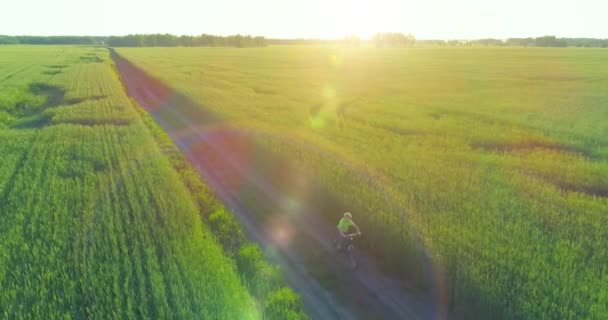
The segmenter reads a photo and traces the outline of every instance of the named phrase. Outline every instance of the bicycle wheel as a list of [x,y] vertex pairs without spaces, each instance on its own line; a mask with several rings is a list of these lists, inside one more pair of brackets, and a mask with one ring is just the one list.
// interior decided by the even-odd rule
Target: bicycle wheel
[[349,263],[351,270],[353,270],[357,269],[358,265],[358,261],[357,261],[355,252],[354,248],[355,247],[351,245],[348,249],[348,257]]
[[334,253],[338,253],[342,251],[343,247],[342,249],[340,241],[339,239],[335,239],[334,241],[333,239],[332,245]]

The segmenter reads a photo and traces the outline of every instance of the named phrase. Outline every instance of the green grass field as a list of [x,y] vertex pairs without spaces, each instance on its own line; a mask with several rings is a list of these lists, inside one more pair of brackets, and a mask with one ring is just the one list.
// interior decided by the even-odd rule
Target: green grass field
[[[297,296],[284,287],[269,293],[269,300],[250,294],[250,282],[267,280],[264,288],[273,290],[271,278],[251,279],[240,275],[233,261],[215,239],[216,231],[203,224],[200,211],[214,211],[214,216],[222,216],[223,210],[204,189],[198,190],[204,197],[191,193],[191,187],[201,183],[198,177],[185,180],[185,171],[178,172],[166,150],[176,148],[166,141],[159,144],[162,134],[127,96],[115,72],[107,48],[55,46],[0,46],[0,296],[0,317],[7,319],[102,319],[107,318],[258,319],[262,318],[283,319],[286,298],[294,307],[287,311],[299,320]],[[255,257],[257,248],[244,243],[252,262],[261,268],[272,268]],[[240,231],[236,225],[230,232],[239,236]]]
[[[149,73],[239,128],[260,136],[260,143],[316,173],[317,180],[351,206],[356,219],[366,232],[367,250],[383,260],[388,268],[422,277],[417,240],[435,263],[434,273],[444,280],[445,290],[457,313],[484,318],[568,319],[603,319],[608,312],[608,252],[606,247],[608,216],[608,76],[607,51],[600,49],[484,48],[425,48],[395,49],[289,46],[248,49],[218,48],[120,48],[117,52]],[[330,219],[337,219],[339,212],[326,212]]]

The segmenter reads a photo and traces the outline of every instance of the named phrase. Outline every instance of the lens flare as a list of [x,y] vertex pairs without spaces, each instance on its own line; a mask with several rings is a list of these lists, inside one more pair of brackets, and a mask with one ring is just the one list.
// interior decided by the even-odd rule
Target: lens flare
[[318,114],[316,115],[311,117],[310,120],[310,124],[313,129],[320,129],[324,127],[325,125],[325,120],[322,114]]
[[276,214],[267,221],[264,228],[266,232],[273,244],[279,248],[283,249],[288,248],[291,244],[296,232],[296,230],[291,221],[283,215],[279,214]]
[[330,65],[335,68],[338,67],[340,67],[343,63],[343,55],[333,54],[331,54],[329,58],[330,62]]
[[321,103],[314,106],[310,109],[310,115],[309,119],[311,128],[316,129],[320,129],[325,127],[335,118],[336,112],[338,108],[339,102],[335,88],[331,84],[326,84],[321,90],[321,96],[323,100]]
[[281,205],[286,211],[287,213],[291,213],[291,214],[295,213],[301,208],[301,204],[300,203],[296,198],[290,197],[285,197]]

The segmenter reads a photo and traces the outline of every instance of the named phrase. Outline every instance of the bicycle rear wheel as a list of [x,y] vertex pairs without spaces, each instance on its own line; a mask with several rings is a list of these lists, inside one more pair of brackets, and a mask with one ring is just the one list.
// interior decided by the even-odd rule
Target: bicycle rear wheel
[[358,263],[355,252],[354,246],[350,245],[348,249],[348,255],[349,265],[351,269],[352,270],[353,270],[357,269],[358,265]]

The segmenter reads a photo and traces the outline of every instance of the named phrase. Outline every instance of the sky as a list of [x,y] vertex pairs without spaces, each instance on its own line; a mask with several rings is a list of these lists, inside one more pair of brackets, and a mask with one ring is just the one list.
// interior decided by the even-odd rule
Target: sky
[[249,34],[277,38],[339,38],[349,35],[356,35],[365,38],[377,32],[396,32],[411,33],[419,39],[461,39],[500,38],[554,35],[561,37],[587,37],[608,38],[608,0],[386,0],[214,0],[18,0],[7,0],[2,5],[3,16],[0,20],[0,34],[19,35],[121,35],[136,33],[164,33],[194,35],[204,33],[218,35]]

